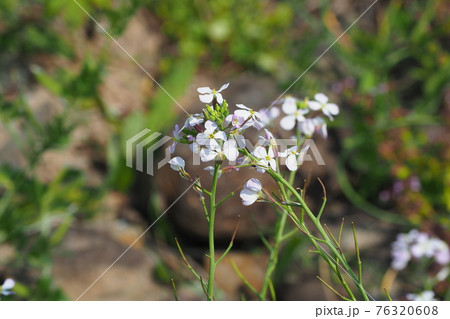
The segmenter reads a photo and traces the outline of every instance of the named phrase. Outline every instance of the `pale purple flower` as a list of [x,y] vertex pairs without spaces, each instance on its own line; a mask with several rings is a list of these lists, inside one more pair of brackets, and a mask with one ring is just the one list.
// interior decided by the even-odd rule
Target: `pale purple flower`
[[242,116],[239,116],[235,114],[230,114],[225,118],[225,122],[228,124],[232,123],[231,124],[233,128],[238,129],[242,127],[246,119]]
[[176,171],[184,171],[185,165],[185,161],[180,157],[174,157],[167,163],[169,163],[171,168]]
[[244,118],[246,122],[243,128],[247,128],[253,126],[257,129],[260,130],[262,127],[261,118],[261,114],[258,112],[242,104],[236,104],[236,105],[239,109],[234,112],[235,115],[239,116]]
[[310,109],[316,111],[321,110],[325,116],[326,115],[331,120],[333,120],[333,115],[335,115],[339,114],[339,108],[336,104],[332,103],[328,103],[328,98],[325,94],[321,93],[318,93],[314,95],[315,101],[308,101],[308,105]]
[[217,91],[208,87],[201,87],[197,89],[198,93],[200,93],[199,97],[200,101],[207,104],[212,102],[214,98],[215,97],[217,101],[221,106],[223,102],[223,98],[220,92],[221,92],[229,86],[229,83],[226,83]]
[[251,205],[261,197],[262,193],[262,185],[260,181],[257,179],[253,178],[249,180],[248,180],[245,185],[240,194],[241,199],[244,206],[249,206]]

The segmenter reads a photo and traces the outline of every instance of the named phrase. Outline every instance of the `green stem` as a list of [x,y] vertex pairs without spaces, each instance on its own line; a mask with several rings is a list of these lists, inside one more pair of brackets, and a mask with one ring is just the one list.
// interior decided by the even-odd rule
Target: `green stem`
[[210,201],[209,214],[209,274],[208,282],[207,297],[209,301],[214,300],[214,280],[216,264],[215,259],[214,233],[214,229],[216,206],[216,201],[215,203],[217,185],[218,179],[218,174],[220,169],[221,163],[216,160],[214,168],[214,172],[211,189],[209,197]]
[[269,259],[264,278],[263,285],[261,291],[258,296],[260,300],[265,300],[267,293],[267,291],[270,287],[271,281],[271,277],[276,267],[278,261],[278,257],[280,248],[280,245],[283,240],[286,221],[287,215],[281,212],[277,218],[275,226],[275,233],[274,242],[270,249]]
[[336,257],[342,264],[344,268],[348,271],[348,275],[351,277],[361,294],[364,300],[369,300],[367,295],[362,285],[359,281],[357,277],[351,269],[346,260],[341,253],[340,253],[331,240],[323,227],[320,222],[316,217],[311,211],[300,194],[296,190],[295,188],[278,173],[270,169],[266,171],[278,182],[282,184],[293,194],[296,199],[303,206],[304,210],[322,237],[327,243],[327,245],[331,250]]

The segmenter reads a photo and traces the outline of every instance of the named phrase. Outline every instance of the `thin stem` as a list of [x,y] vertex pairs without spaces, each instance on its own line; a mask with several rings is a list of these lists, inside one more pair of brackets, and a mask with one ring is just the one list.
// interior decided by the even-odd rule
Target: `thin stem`
[[173,291],[174,297],[176,301],[179,301],[176,288],[175,283],[173,278],[171,279]]
[[217,266],[228,253],[231,249],[233,245],[236,234],[239,227],[240,221],[240,215],[238,215],[235,227],[235,229],[232,236],[230,243],[228,247],[219,259],[217,260],[216,264]]
[[231,193],[226,196],[226,197],[216,204],[216,207],[220,206],[222,204],[227,200],[232,197],[235,193],[236,192],[231,192]]
[[287,214],[281,214],[277,217],[275,225],[275,233],[274,242],[270,249],[269,259],[265,274],[261,291],[259,295],[259,300],[265,300],[268,288],[270,289],[271,277],[275,269],[278,262],[278,257],[279,253],[280,245],[282,241],[286,222]]
[[230,262],[235,272],[242,281],[255,295],[259,296],[259,292],[251,285],[245,277],[240,271],[237,267],[233,260],[231,259],[230,258]]
[[299,203],[301,203],[302,207],[322,237],[327,243],[327,245],[332,251],[338,260],[342,263],[343,267],[347,270],[349,275],[355,283],[362,296],[364,300],[369,300],[367,294],[364,289],[361,283],[351,269],[342,253],[338,250],[329,237],[327,233],[315,215],[311,211],[302,197],[293,186],[288,183],[281,175],[274,171],[270,169],[266,171],[278,182],[282,184],[292,193]]
[[347,298],[338,292],[327,283],[319,276],[316,276],[322,283],[323,284],[331,291],[341,298],[342,299],[346,301],[351,301],[351,300]]
[[218,179],[218,175],[220,168],[221,164],[219,161],[215,161],[214,172],[211,189],[209,197],[210,201],[209,216],[209,271],[207,297],[210,302],[214,299],[214,280],[216,264],[215,259],[214,233],[216,205],[215,199]]

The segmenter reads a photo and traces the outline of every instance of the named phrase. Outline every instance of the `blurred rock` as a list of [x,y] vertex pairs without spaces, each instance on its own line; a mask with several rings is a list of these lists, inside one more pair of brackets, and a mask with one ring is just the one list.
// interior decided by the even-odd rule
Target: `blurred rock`
[[[167,285],[160,285],[152,278],[153,268],[158,257],[150,250],[139,250],[133,247],[123,255],[119,260],[115,262],[125,251],[127,246],[119,243],[104,232],[99,231],[94,228],[75,224],[68,233],[63,242],[54,255],[53,276],[56,284],[61,287],[71,300],[75,300],[106,271],[104,275],[86,293],[80,300],[167,300],[172,299],[171,287]],[[107,270],[114,262],[114,266]]]

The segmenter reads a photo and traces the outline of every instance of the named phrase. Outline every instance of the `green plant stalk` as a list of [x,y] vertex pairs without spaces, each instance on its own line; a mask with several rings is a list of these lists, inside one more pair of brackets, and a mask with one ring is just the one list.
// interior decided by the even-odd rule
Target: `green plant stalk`
[[[296,199],[302,206],[310,219],[328,246],[336,257],[342,264],[354,282],[361,294],[364,300],[369,300],[365,290],[362,285],[359,281],[357,276],[355,275],[345,259],[342,255],[337,249],[331,240],[323,227],[320,222],[316,217],[311,211],[301,196],[294,187],[279,174],[271,169],[268,169],[267,172],[278,182],[284,185],[289,192],[293,194]],[[310,238],[313,242],[315,241],[311,236]],[[333,263],[326,258],[327,261]]]
[[277,217],[275,227],[275,231],[274,242],[270,249],[269,259],[265,274],[261,291],[257,297],[261,300],[265,300],[266,298],[268,288],[270,288],[271,281],[271,277],[275,269],[278,262],[278,258],[280,247],[280,245],[284,238],[284,230],[285,228],[287,215],[281,212],[280,217]]
[[220,168],[221,163],[216,160],[214,167],[214,172],[211,189],[209,197],[210,201],[209,214],[209,218],[208,222],[209,226],[209,275],[208,282],[207,297],[209,301],[214,300],[214,280],[216,264],[215,259],[214,233],[216,205],[215,199],[218,179],[218,175]]

